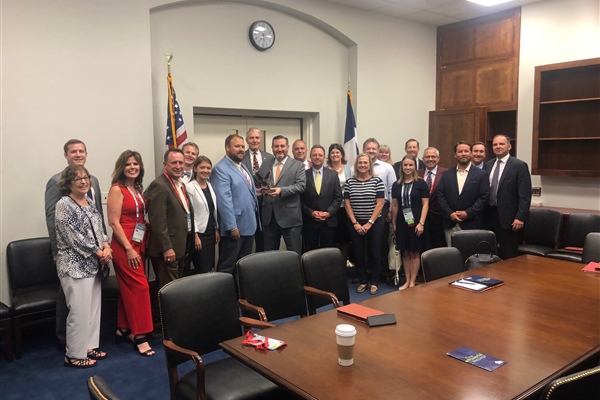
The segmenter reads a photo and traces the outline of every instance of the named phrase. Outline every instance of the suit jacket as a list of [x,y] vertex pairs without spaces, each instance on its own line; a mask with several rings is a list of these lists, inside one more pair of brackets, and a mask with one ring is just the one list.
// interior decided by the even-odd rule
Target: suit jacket
[[[55,210],[56,204],[64,195],[59,190],[56,184],[60,179],[62,175],[62,171],[50,177],[47,183],[45,191],[45,208],[46,224],[51,245],[52,255],[56,256],[58,251],[56,239],[55,222]],[[104,221],[102,202],[102,195],[97,178],[93,176],[90,176],[91,184],[94,194],[94,204],[102,218],[104,232],[106,233],[106,227]]]
[[[330,227],[337,227],[337,219],[336,214],[343,200],[341,188],[337,172],[323,166],[320,194],[317,194],[312,169],[306,170],[306,188],[304,192],[301,196],[303,217],[304,226],[316,228],[323,223]],[[311,213],[314,211],[326,211],[330,213],[330,218],[323,222],[314,220]]]
[[[148,217],[150,225],[150,231],[148,249],[148,254],[152,257],[162,257],[164,252],[170,249],[174,250],[177,260],[185,256],[188,248],[188,241],[191,235],[188,236],[187,213],[179,196],[163,172],[150,184],[145,193],[148,203]],[[184,184],[182,187],[187,198],[191,215],[192,231],[194,231],[193,222],[194,218],[193,213],[193,209]]]
[[444,228],[451,228],[455,226],[456,222],[450,219],[450,214],[456,211],[465,211],[468,216],[468,220],[460,222],[461,229],[485,229],[484,211],[487,207],[488,203],[489,189],[489,183],[488,176],[486,172],[472,165],[471,165],[461,193],[458,193],[457,168],[456,166],[444,172],[437,186],[437,193],[438,203],[444,216]]
[[[262,196],[262,222],[263,226],[269,225],[273,214],[278,225],[282,228],[288,228],[302,226],[302,213],[300,196],[304,191],[306,187],[306,171],[303,163],[297,161],[290,157],[288,157],[280,173],[279,179],[274,183],[274,173],[269,174],[269,182],[272,187],[277,187],[281,188],[281,193],[279,197]],[[276,160],[275,158],[263,163],[258,173],[262,176],[266,176],[268,171],[272,171]]]
[[[240,236],[251,236],[255,234],[257,228],[258,206],[258,202],[256,194],[256,187],[254,183],[250,178],[250,185],[243,173],[232,160],[225,155],[222,160],[218,162],[212,170],[211,177],[211,183],[216,196],[218,207],[218,223],[221,236],[229,236],[232,229],[238,228]],[[252,174],[243,163],[241,165],[251,178]]]
[[[242,162],[252,174],[254,174],[253,167],[253,163],[252,156],[250,150],[246,150],[245,154],[242,160]],[[274,157],[273,155],[265,151],[260,150],[260,154],[262,161],[261,166],[266,161],[273,159]],[[261,182],[256,182],[254,183],[258,185]]]
[[[527,219],[531,203],[531,177],[527,163],[514,157],[510,156],[507,161],[499,181],[497,195],[497,210],[500,224],[502,228],[506,230],[511,229],[511,225],[515,219],[525,222]],[[486,163],[486,169],[489,176],[496,161],[496,157]]]
[[[429,212],[435,214],[442,214],[442,211],[438,202],[438,195],[436,190],[439,183],[443,174],[447,169],[438,165],[436,174],[433,182],[429,200]],[[427,168],[424,168],[417,171],[418,175],[426,181],[426,176]]]
[[[398,180],[400,177],[401,163],[399,160],[398,162],[394,163],[393,168],[395,172],[396,176],[396,180]],[[426,167],[422,159],[416,159],[417,163],[416,167],[417,171]]]
[[[205,233],[209,219],[209,209],[207,201],[203,191],[200,187],[196,180],[193,180],[185,185],[194,211],[194,225],[196,233]],[[216,196],[210,183],[208,182],[207,184],[212,200],[214,207],[214,211],[213,215],[215,222],[218,221],[218,212]]]

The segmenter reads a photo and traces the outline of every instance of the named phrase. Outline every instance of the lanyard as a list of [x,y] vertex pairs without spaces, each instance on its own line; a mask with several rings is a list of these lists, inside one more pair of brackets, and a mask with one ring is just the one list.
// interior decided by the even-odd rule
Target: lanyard
[[[165,172],[163,172],[164,176],[166,177],[173,189],[177,195],[180,201],[183,204],[181,197],[179,194],[179,190],[175,187],[174,183],[169,175]],[[183,193],[187,207],[186,211],[189,213],[190,207],[188,197],[185,189],[185,185],[181,185],[181,192]]]
[[411,182],[408,184],[403,183],[402,186],[402,207],[405,208],[410,208],[411,206],[411,200],[410,196],[412,190],[413,182]]
[[143,213],[144,217],[146,213],[145,204],[145,203],[143,199],[144,198],[139,195],[139,193],[136,188],[136,190],[137,196],[133,193],[129,187],[127,187],[127,188],[131,194],[134,200],[136,209],[136,221],[139,221],[139,209],[138,202],[136,198],[138,196],[140,196],[139,198],[142,203],[143,207]]

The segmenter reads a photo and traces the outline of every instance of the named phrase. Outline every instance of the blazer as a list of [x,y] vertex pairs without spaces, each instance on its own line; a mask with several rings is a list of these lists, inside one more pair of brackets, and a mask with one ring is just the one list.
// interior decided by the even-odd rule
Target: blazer
[[[436,174],[433,182],[432,189],[430,193],[429,202],[429,212],[435,214],[442,214],[442,211],[438,202],[438,195],[436,190],[439,183],[443,174],[447,169],[438,165]],[[418,174],[426,183],[426,178],[425,173],[426,175],[427,168],[423,168],[418,170]]]
[[[514,157],[510,156],[507,161],[499,181],[497,195],[497,209],[500,225],[502,229],[509,230],[515,218],[526,223],[531,203],[531,177],[527,163]],[[488,180],[496,159],[496,157],[486,163],[486,171],[488,171]]]
[[[242,164],[244,164],[251,173],[254,174],[253,167],[253,163],[250,150],[246,150],[245,154],[242,160]],[[265,151],[260,150],[260,155],[262,159],[261,167],[264,162],[275,158],[274,157],[273,155]],[[255,182],[256,185],[260,182]]]
[[[252,179],[249,184],[245,176],[231,159],[225,156],[213,168],[211,174],[211,183],[217,200],[218,208],[218,223],[221,236],[230,236],[230,232],[234,229],[237,228],[241,236],[251,236],[255,234],[257,228],[258,206],[258,200],[256,194],[256,187]],[[241,165],[251,177],[252,174],[243,163]]]
[[[194,225],[196,233],[204,233],[206,230],[209,218],[209,209],[206,198],[203,191],[195,179],[186,184],[186,188],[194,211]],[[216,223],[218,220],[217,205],[216,196],[210,182],[207,182],[207,186],[209,190],[214,206],[214,211],[213,216]]]
[[471,165],[462,190],[461,194],[458,193],[457,168],[456,166],[446,171],[442,176],[436,189],[437,193],[438,203],[444,216],[444,228],[451,228],[455,226],[456,222],[450,219],[450,214],[456,211],[465,211],[468,216],[468,220],[460,222],[461,229],[485,229],[485,219],[484,210],[488,207],[489,189],[489,182],[487,173],[475,166]]
[[[337,227],[337,219],[335,216],[343,200],[341,188],[337,172],[330,169],[324,166],[322,171],[321,188],[320,194],[317,194],[313,174],[313,168],[306,170],[306,189],[301,195],[303,222],[304,226],[311,227],[317,227],[324,222],[329,227]],[[312,218],[312,212],[315,211],[325,211],[329,212],[330,216],[325,222],[317,221]]]
[[[46,185],[45,194],[45,210],[46,224],[51,246],[52,255],[56,256],[58,252],[55,224],[55,210],[56,204],[63,196],[56,185],[62,175],[62,171],[50,177]],[[104,231],[106,234],[106,227],[104,221],[102,202],[102,195],[97,177],[90,176],[91,184],[94,194],[94,203],[101,216]]]
[[[278,187],[282,189],[279,197],[262,196],[262,222],[263,226],[269,225],[273,214],[278,225],[282,228],[288,228],[302,226],[302,213],[300,196],[304,191],[306,187],[306,171],[303,163],[299,162],[288,156],[280,173],[279,179],[275,182],[273,174],[271,173],[268,180],[272,187]],[[268,171],[272,171],[276,160],[276,158],[264,162],[257,174],[264,177],[266,176]]]
[[[188,236],[187,213],[179,196],[163,172],[150,184],[145,193],[145,196],[148,201],[148,217],[150,225],[150,232],[148,246],[148,254],[152,257],[162,257],[164,252],[170,249],[174,250],[177,259],[183,258],[186,254],[188,247],[188,241],[192,235]],[[194,231],[193,223],[194,219],[193,210],[184,184],[182,187],[190,205],[190,217],[192,224],[192,231]]]

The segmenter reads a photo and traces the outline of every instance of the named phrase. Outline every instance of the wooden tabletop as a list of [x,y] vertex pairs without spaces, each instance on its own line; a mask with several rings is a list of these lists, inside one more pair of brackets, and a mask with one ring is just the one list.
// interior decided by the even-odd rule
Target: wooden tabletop
[[[552,379],[584,359],[600,353],[600,274],[582,273],[582,264],[526,255],[465,273],[438,280],[403,291],[375,297],[360,304],[395,314],[398,324],[371,328],[362,323],[339,315],[333,310],[261,331],[262,335],[285,341],[288,345],[276,351],[263,351],[241,346],[241,337],[220,344],[224,350],[278,384],[306,399],[498,399],[525,398],[535,392]],[[351,323],[357,330],[354,365],[349,368],[337,365],[337,353],[334,329],[340,323]],[[446,353],[464,346],[506,361],[505,365],[490,372],[451,358]],[[448,286],[448,282],[473,273],[506,281],[505,285],[482,293],[476,293]]]

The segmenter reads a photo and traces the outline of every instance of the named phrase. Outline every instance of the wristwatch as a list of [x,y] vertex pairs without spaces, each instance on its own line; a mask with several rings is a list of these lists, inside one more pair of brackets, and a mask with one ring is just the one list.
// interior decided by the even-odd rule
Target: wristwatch
[[368,222],[369,223],[372,225],[374,224],[374,221],[371,219],[369,219]]

